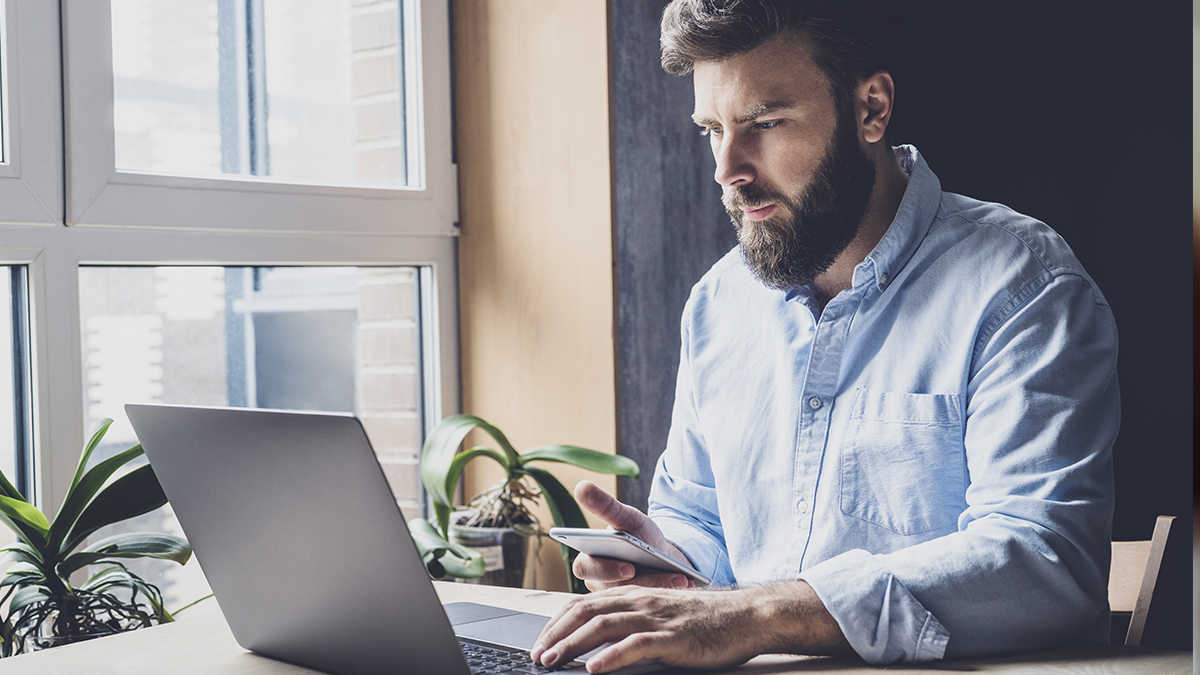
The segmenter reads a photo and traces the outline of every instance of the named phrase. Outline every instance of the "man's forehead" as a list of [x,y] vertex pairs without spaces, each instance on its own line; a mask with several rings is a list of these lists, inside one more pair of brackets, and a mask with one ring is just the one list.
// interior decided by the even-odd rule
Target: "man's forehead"
[[786,34],[773,39],[748,52],[717,61],[696,62],[693,72],[695,95],[694,120],[711,120],[717,114],[746,121],[763,114],[797,106],[815,98],[823,98],[829,95],[828,80],[812,58],[807,41],[795,34]]

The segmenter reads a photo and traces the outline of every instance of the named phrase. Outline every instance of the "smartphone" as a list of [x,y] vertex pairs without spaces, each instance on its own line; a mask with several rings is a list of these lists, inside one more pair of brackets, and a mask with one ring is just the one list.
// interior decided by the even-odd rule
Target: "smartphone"
[[591,556],[618,559],[641,566],[658,570],[680,573],[690,578],[699,586],[710,586],[712,581],[695,570],[627,533],[616,530],[581,528],[554,527],[549,530],[550,537],[576,550]]

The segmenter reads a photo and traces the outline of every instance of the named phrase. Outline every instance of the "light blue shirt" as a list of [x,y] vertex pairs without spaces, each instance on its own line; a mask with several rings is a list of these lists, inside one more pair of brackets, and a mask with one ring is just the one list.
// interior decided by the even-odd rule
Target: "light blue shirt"
[[877,246],[854,271],[852,285],[820,309],[806,288],[786,293],[769,289],[753,278],[735,248],[695,285],[682,318],[682,348],[671,430],[654,478],[648,513],[704,574],[728,585],[803,579],[814,588],[858,654],[870,663],[907,662],[1030,649],[1081,638],[1108,641],[1107,583],[1113,498],[1111,448],[1119,426],[1116,325],[1108,303],[1062,239],[1045,225],[1004,207],[942,192],[940,183],[914,148],[905,145],[895,151],[910,180],[895,219]]

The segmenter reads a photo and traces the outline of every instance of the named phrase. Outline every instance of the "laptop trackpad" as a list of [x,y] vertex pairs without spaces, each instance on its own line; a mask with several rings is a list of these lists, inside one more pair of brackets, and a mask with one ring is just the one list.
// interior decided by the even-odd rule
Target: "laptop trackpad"
[[[451,625],[456,627],[466,624],[510,615],[521,614],[522,612],[493,606],[467,602],[456,602],[442,605]],[[542,621],[549,620],[546,616]]]
[[483,610],[476,614],[466,608],[456,608],[446,604],[446,611],[455,634],[463,638],[471,638],[485,642],[528,651],[533,649],[534,644],[550,617],[508,610],[499,610],[500,616],[486,616]]

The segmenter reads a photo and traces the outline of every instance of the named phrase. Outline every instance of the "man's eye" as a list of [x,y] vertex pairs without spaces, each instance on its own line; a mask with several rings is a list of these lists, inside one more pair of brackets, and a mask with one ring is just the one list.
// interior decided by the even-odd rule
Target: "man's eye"
[[721,134],[722,130],[718,127],[706,127],[701,129],[700,134],[702,136],[717,136]]
[[754,128],[763,129],[769,129],[774,128],[782,124],[782,120],[770,120],[756,123]]

